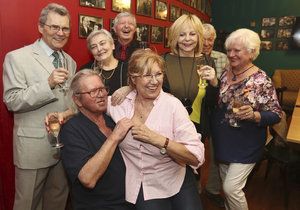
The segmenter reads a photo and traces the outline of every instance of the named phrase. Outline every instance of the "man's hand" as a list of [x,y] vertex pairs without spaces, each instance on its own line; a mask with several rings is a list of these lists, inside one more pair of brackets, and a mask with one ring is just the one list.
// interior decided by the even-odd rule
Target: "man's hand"
[[67,70],[63,68],[59,68],[54,70],[53,71],[49,77],[48,79],[48,83],[51,89],[55,88],[56,85],[64,83],[68,78],[69,74],[68,70]]
[[131,120],[132,119],[124,118],[120,120],[119,120],[116,125],[111,135],[110,136],[111,139],[116,141],[121,142],[124,138],[133,125],[133,124]]

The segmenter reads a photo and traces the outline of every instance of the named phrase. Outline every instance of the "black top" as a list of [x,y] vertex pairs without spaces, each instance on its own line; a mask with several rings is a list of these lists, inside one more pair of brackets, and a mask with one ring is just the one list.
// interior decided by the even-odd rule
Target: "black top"
[[[73,206],[75,210],[81,209],[96,210],[104,209],[125,210],[130,210],[132,205],[125,202],[125,165],[118,147],[117,148],[106,171],[98,181],[96,185],[93,189],[89,189],[83,186],[78,179],[78,175],[82,167],[86,164],[88,160],[96,154],[106,140],[105,136],[98,128],[98,126],[81,113],[79,113],[68,121],[62,128],[59,137],[62,141],[64,145],[61,152],[62,161],[71,185]],[[108,127],[113,128],[115,124],[112,119],[105,115],[105,120]]]
[[[114,92],[115,91],[121,87],[124,86],[128,85],[127,67],[128,67],[127,63],[125,62],[119,61],[117,66],[116,68],[109,71],[102,71],[103,76],[102,74],[101,76],[105,86],[109,88],[109,95],[113,94]],[[94,69],[94,61],[90,61],[90,62],[84,65],[80,68],[80,70],[85,69]]]
[[114,45],[115,43],[114,57],[118,59],[119,60],[123,61],[127,61],[129,60],[131,56],[134,51],[141,48],[140,46],[141,46],[139,41],[135,40],[134,40],[130,43],[126,49],[126,59],[124,60],[121,59],[121,51],[122,45],[117,41],[119,40],[115,40],[115,41]]

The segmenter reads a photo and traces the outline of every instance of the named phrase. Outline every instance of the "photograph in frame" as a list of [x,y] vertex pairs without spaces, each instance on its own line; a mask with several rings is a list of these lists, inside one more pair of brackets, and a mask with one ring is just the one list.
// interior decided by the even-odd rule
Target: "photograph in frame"
[[277,24],[281,27],[287,27],[292,26],[294,25],[296,21],[296,17],[294,16],[283,16],[285,17],[280,17],[279,20],[279,24]]
[[262,39],[268,39],[276,37],[275,36],[275,29],[263,29],[261,30],[261,34],[260,34]]
[[274,17],[269,17],[267,18],[262,18],[262,26],[264,27],[268,27],[275,26],[276,22],[276,18]]
[[155,14],[155,18],[165,20],[167,20],[168,10],[167,3],[163,1],[156,0]]
[[131,12],[131,0],[112,0],[112,10],[118,12]]
[[261,50],[269,51],[272,50],[273,46],[272,41],[261,41]]
[[181,16],[181,9],[178,7],[174,5],[170,5],[170,21],[174,21]]
[[277,32],[277,38],[290,38],[292,35],[292,28],[279,28]]
[[137,36],[137,40],[141,42],[149,42],[149,36],[150,30],[150,26],[146,24],[142,24],[138,23],[137,26],[136,32]]
[[169,27],[165,27],[165,31],[164,36],[165,34],[164,39],[164,47],[166,48],[170,48],[168,41],[168,37]]
[[163,27],[155,26],[151,26],[151,43],[153,43],[162,44],[163,42]]
[[103,25],[103,18],[92,16],[84,15],[80,14],[79,17],[79,37],[82,38],[86,38],[91,32],[95,30],[99,30],[102,29]]
[[139,15],[147,16],[152,17],[152,0],[137,0],[136,3],[137,4],[136,9],[136,14]]
[[114,26],[114,20],[115,19],[111,18],[109,23],[110,25],[110,32],[114,40],[117,40],[117,36],[113,28]]
[[288,40],[280,40],[276,42],[276,50],[284,50],[282,51],[286,50],[289,50],[289,44]]
[[105,0],[80,0],[80,5],[82,6],[91,7],[105,9]]

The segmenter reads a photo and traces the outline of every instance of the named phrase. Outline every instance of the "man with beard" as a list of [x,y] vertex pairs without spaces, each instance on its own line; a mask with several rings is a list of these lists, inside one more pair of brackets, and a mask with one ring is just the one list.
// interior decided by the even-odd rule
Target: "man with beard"
[[128,61],[130,57],[135,50],[140,48],[140,43],[136,40],[135,36],[136,30],[136,20],[135,16],[130,13],[126,12],[122,12],[124,13],[120,13],[115,17],[114,22],[114,30],[117,36],[117,41],[116,39],[115,44],[114,57],[122,61]]
[[38,210],[64,210],[66,204],[68,193],[68,186],[67,181],[59,156],[59,151],[50,144],[51,140],[44,126],[44,117],[49,112],[63,111],[68,107],[67,102],[65,85],[67,80],[73,75],[76,69],[76,62],[66,53],[62,49],[66,44],[69,38],[70,32],[70,16],[68,11],[64,6],[52,3],[42,9],[39,19],[38,27],[41,37],[32,44],[8,53],[5,58],[3,66],[4,96],[4,100],[9,110],[14,112],[13,146],[15,171],[15,193],[14,210],[29,210],[33,209]]

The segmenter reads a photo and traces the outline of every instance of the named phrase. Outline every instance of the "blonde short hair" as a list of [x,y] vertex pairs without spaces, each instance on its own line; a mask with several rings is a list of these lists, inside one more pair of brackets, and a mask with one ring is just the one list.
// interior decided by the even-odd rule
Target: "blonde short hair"
[[193,29],[197,32],[198,36],[198,43],[195,49],[195,54],[200,53],[202,52],[203,44],[203,26],[201,20],[196,16],[192,14],[188,15],[184,14],[178,18],[172,25],[169,30],[168,42],[172,53],[178,55],[178,41],[181,31],[188,25],[192,26]]
[[165,62],[163,58],[155,52],[148,48],[146,49],[139,49],[137,50],[132,54],[128,64],[128,71],[129,85],[134,88],[136,87],[132,81],[132,77],[141,75],[145,72],[150,73],[152,69],[153,64],[157,64],[163,73],[164,73],[165,66]]
[[225,46],[226,50],[234,43],[239,43],[245,48],[252,54],[251,60],[254,61],[258,56],[260,52],[260,47],[261,41],[258,34],[250,29],[243,28],[232,32],[228,37],[225,42]]

